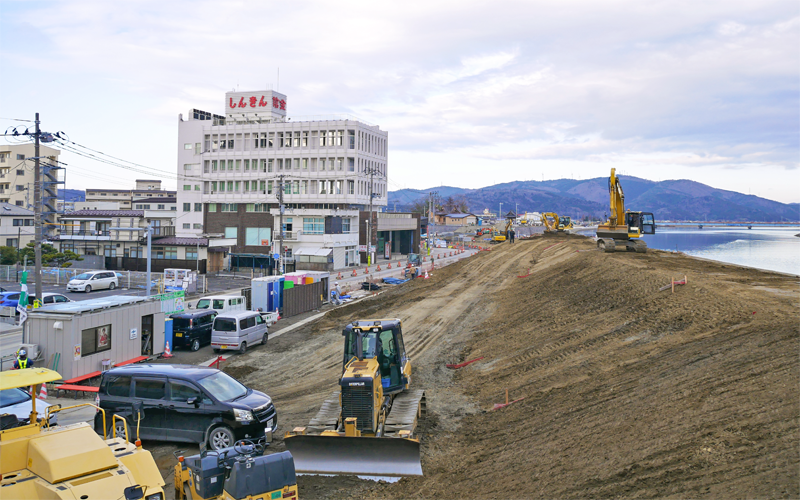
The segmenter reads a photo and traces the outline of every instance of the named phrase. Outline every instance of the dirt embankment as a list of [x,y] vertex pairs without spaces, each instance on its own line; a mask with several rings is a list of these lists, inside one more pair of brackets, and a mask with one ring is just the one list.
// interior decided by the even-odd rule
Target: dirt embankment
[[[401,317],[415,372],[414,386],[427,389],[429,416],[422,448],[424,476],[384,485],[343,478],[299,478],[303,498],[377,497],[382,498],[495,498],[704,497],[709,498],[800,497],[800,426],[800,334],[797,278],[703,261],[665,252],[602,254],[585,237],[540,237],[503,246],[435,272],[431,280],[418,280],[371,299],[335,310],[316,323],[271,341],[269,346],[232,360],[230,369],[250,385],[272,394],[279,411],[281,432],[309,421],[327,395],[334,391],[342,360],[341,326],[354,318]],[[481,357],[485,359],[457,371],[445,369],[444,363]],[[686,274],[690,284],[661,292],[658,288]],[[489,412],[493,404],[503,402],[507,388],[511,399],[524,399],[503,409]]]

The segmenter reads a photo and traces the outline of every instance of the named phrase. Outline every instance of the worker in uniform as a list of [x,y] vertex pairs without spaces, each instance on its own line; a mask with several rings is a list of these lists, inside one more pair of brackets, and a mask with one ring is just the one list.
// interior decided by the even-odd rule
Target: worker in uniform
[[332,302],[336,305],[341,305],[342,301],[341,300],[341,296],[342,292],[340,287],[338,281],[334,283],[334,288],[331,293],[332,297]]
[[28,359],[26,349],[20,349],[17,354],[17,357],[13,364],[12,369],[24,369],[33,367],[33,360]]
[[515,242],[515,237],[516,233],[513,228],[510,231],[510,242],[513,243]]

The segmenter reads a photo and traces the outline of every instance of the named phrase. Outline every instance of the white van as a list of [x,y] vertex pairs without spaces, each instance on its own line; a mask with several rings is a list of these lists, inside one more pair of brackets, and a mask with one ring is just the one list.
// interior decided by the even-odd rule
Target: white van
[[211,345],[215,353],[224,350],[237,350],[241,353],[246,352],[248,346],[256,344],[266,345],[268,338],[268,328],[266,323],[259,312],[248,311],[220,314],[215,318],[212,329]]
[[107,271],[92,271],[77,275],[70,280],[66,286],[67,292],[78,291],[82,291],[88,293],[93,290],[106,289],[113,290],[119,286],[118,277],[115,272]]
[[195,309],[207,309],[214,310],[219,314],[246,310],[246,304],[244,296],[226,295],[222,296],[212,296],[201,298],[195,306]]

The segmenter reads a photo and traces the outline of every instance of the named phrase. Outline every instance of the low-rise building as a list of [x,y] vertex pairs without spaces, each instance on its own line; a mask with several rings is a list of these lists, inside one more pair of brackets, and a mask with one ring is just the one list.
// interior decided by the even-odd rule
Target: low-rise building
[[118,202],[120,210],[136,209],[135,204],[145,204],[149,203],[153,205],[164,204],[168,204],[168,202],[157,203],[151,200],[161,198],[171,198],[174,200],[176,196],[176,191],[171,191],[162,189],[160,180],[136,180],[136,184],[134,189],[118,189],[86,188],[85,202]]
[[24,248],[29,242],[33,241],[35,236],[34,219],[34,215],[33,211],[22,207],[3,202],[0,202],[0,245],[16,248]]

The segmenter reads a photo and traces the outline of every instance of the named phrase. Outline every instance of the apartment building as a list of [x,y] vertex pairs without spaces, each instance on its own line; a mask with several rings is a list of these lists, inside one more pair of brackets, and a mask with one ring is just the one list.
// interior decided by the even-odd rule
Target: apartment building
[[267,89],[263,91],[226,93],[224,116],[193,109],[186,118],[179,116],[178,175],[176,230],[179,236],[196,237],[205,234],[216,238],[218,244],[226,243],[233,254],[273,255],[281,250],[279,242],[280,197],[283,202],[283,255],[290,262],[297,256],[306,256],[303,261],[329,264],[328,268],[339,269],[358,263],[359,212],[369,209],[371,194],[374,211],[380,211],[387,205],[387,173],[388,133],[376,126],[350,116],[295,119],[287,117],[287,96]]
[[[176,192],[162,189],[162,181],[158,180],[136,180],[134,189],[129,190],[123,189],[107,189],[87,188],[86,191],[85,201],[89,203],[94,202],[114,202],[119,203],[119,209],[124,210],[137,209],[137,205],[144,205],[150,203],[151,205],[166,204],[170,202],[155,202],[151,199],[158,198],[173,198],[172,204],[175,205],[175,200]],[[147,209],[139,207],[138,209]]]
[[[35,155],[35,145],[30,143],[12,145],[4,144],[0,146],[0,202],[32,210],[34,201]],[[58,193],[58,185],[62,182],[52,182],[58,162],[60,151],[40,144],[40,162],[42,169],[44,186],[43,199],[46,205],[51,205],[51,211],[55,212]],[[46,217],[50,222],[54,222],[54,217]]]
[[152,270],[160,272],[165,268],[182,268],[197,269],[205,273],[208,243],[206,239],[196,238],[175,238],[175,212],[171,210],[79,210],[62,215],[62,228],[56,237],[61,251],[70,250],[80,255],[101,255],[105,257],[105,268],[111,270],[122,270],[141,271],[146,270],[146,231],[123,230],[129,228],[145,229],[150,224],[154,228],[151,245],[152,249]]

